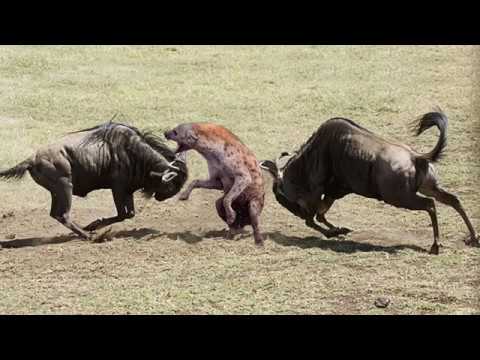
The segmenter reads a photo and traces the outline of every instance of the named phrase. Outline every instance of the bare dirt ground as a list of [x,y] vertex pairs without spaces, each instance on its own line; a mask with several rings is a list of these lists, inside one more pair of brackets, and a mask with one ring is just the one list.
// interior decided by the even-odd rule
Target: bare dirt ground
[[[232,240],[224,239],[224,226],[212,206],[217,193],[198,191],[188,203],[173,199],[161,204],[137,197],[137,206],[142,209],[135,219],[113,226],[111,241],[96,244],[80,240],[47,216],[49,207],[24,207],[9,213],[0,222],[5,239],[0,250],[1,291],[4,296],[0,306],[3,313],[104,313],[108,314],[165,313],[193,314],[254,313],[344,314],[353,313],[477,313],[478,299],[475,289],[478,285],[478,249],[467,248],[462,244],[463,231],[443,234],[441,256],[431,256],[427,252],[433,238],[427,217],[420,216],[414,227],[406,223],[404,211],[367,201],[361,212],[355,214],[343,213],[340,204],[330,217],[338,223],[356,229],[350,236],[336,239],[324,239],[278,206],[269,192],[267,200],[268,206],[262,218],[267,239],[264,249],[255,248],[251,231]],[[110,193],[104,191],[94,197],[102,206],[80,208],[73,212],[75,219],[84,225],[97,216],[109,216],[113,210]],[[378,309],[373,304],[378,297],[387,297],[392,303],[387,309]],[[369,212],[368,221],[361,215]],[[89,200],[82,200],[87,207]]]
[[[462,245],[468,230],[453,209],[437,205],[442,246],[440,256],[428,255],[433,236],[428,215],[395,208],[376,201],[351,195],[335,204],[327,217],[331,222],[355,230],[345,238],[325,239],[279,206],[271,194],[271,179],[265,173],[267,197],[261,220],[267,238],[264,248],[255,248],[251,230],[233,240],[224,239],[224,224],[217,216],[213,204],[220,192],[195,190],[187,203],[174,198],[161,203],[136,197],[137,217],[112,227],[112,241],[94,243],[82,241],[49,217],[49,195],[28,177],[20,183],[0,182],[0,314],[453,314],[479,313],[480,249]],[[472,100],[475,78],[472,71],[477,49],[470,47],[364,47],[311,48],[293,47],[250,47],[163,48],[141,47],[49,48],[0,48],[0,169],[17,164],[38,147],[69,131],[87,127],[109,118],[117,109],[129,115],[137,126],[160,130],[186,120],[201,121],[212,118],[235,131],[263,160],[299,146],[325,120],[334,116],[347,116],[388,137],[403,140],[420,151],[432,148],[437,139],[434,131],[417,140],[407,133],[407,122],[439,103],[450,118],[448,155],[437,167],[442,184],[460,197],[476,229],[480,229],[478,181],[478,122]],[[73,219],[82,224],[114,213],[113,199],[108,191],[98,191],[84,199],[74,198]],[[202,158],[192,153],[188,158],[192,179],[207,174]],[[390,299],[388,308],[377,308],[373,303],[381,296]]]

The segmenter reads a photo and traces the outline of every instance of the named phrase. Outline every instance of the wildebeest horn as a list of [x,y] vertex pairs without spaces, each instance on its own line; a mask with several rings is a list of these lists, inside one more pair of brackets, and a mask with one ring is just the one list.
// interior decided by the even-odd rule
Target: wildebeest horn
[[279,176],[279,174],[277,166],[273,161],[267,160],[263,160],[265,161],[261,161],[259,165],[260,165],[261,168],[267,171],[273,176],[276,178],[280,177]]
[[168,182],[174,179],[179,174],[176,172],[171,171],[167,171],[163,174],[162,179],[163,182]]
[[175,160],[173,161],[168,164],[169,168],[175,170],[180,171],[180,168],[176,166],[172,165],[178,160]]
[[150,172],[150,177],[156,178],[160,178],[163,182],[168,182],[175,178],[178,174],[177,172],[167,169],[162,173],[160,173],[153,171]]

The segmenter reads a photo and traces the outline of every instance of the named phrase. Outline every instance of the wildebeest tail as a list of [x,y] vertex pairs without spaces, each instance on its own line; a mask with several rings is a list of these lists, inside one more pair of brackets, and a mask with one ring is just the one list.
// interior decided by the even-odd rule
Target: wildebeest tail
[[30,169],[32,165],[31,160],[32,159],[27,159],[14,167],[10,169],[4,171],[0,171],[0,178],[19,180],[25,175],[26,171]]
[[431,162],[435,162],[442,158],[447,144],[447,134],[448,120],[446,115],[437,107],[436,111],[428,113],[422,116],[413,123],[416,136],[418,136],[428,129],[434,126],[438,127],[440,134],[439,140],[433,150],[426,154],[421,155],[421,157]]

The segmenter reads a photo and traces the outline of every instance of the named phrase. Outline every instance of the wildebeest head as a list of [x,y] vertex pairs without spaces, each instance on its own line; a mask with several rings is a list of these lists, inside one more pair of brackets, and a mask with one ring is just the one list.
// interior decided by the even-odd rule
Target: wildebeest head
[[186,153],[182,153],[176,154],[174,160],[165,164],[159,164],[155,170],[150,171],[146,185],[143,192],[149,197],[152,196],[158,201],[162,201],[168,199],[178,192],[179,188],[183,185],[187,178]]
[[198,140],[198,137],[194,129],[191,124],[181,124],[171,130],[165,132],[164,135],[167,140],[171,140],[177,142],[178,146],[175,152],[178,153],[184,152],[192,149],[195,144]]
[[280,156],[275,161],[265,160],[260,163],[261,168],[269,172],[273,179],[273,192],[278,202],[296,216],[303,218],[307,218],[307,210],[300,206],[299,199],[291,195],[291,191],[289,188],[289,183],[285,181],[283,174],[285,169],[290,161],[297,153],[282,152]]

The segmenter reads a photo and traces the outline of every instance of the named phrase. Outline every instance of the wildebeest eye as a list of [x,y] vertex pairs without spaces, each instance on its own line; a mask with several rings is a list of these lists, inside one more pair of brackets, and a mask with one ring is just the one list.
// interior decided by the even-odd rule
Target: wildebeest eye
[[287,152],[282,152],[280,156],[280,157],[287,156],[290,154]]

